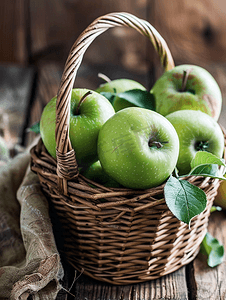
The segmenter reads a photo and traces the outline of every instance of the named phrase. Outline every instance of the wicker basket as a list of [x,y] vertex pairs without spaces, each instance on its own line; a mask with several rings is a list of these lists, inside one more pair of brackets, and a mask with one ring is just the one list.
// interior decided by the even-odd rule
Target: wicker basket
[[[206,192],[208,203],[204,212],[192,219],[190,227],[177,219],[169,210],[165,202],[163,194],[164,184],[155,188],[144,190],[135,190],[123,188],[108,188],[87,179],[79,174],[74,151],[71,146],[69,135],[69,114],[71,90],[85,51],[95,38],[108,29],[117,26],[125,26],[133,28],[150,39],[159,56],[165,70],[173,68],[174,64],[171,54],[165,42],[156,30],[147,22],[127,13],[113,13],[101,17],[94,21],[78,38],[72,48],[66,63],[58,93],[56,114],[57,114],[56,130],[57,152],[57,160],[53,159],[48,153],[43,144],[41,139],[31,151],[31,169],[38,174],[43,189],[57,213],[63,226],[65,244],[64,248],[67,259],[78,271],[84,270],[84,274],[88,275],[95,279],[115,284],[131,284],[158,278],[174,271],[193,260],[198,253],[200,244],[206,233],[211,206],[216,195],[220,180],[200,177],[191,177],[186,179]],[[105,202],[100,200],[104,198]]]

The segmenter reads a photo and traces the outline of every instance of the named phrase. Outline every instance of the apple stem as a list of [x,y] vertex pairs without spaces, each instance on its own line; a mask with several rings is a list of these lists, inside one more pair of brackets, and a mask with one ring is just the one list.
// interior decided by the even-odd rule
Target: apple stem
[[192,68],[189,69],[185,70],[184,70],[183,74],[182,83],[182,87],[180,91],[182,92],[186,91],[186,87],[188,78],[190,73],[192,70]]
[[85,93],[80,100],[76,109],[76,115],[80,114],[79,113],[79,110],[81,105],[85,99],[86,99],[88,95],[93,94],[91,93],[93,92],[89,91]]
[[100,73],[98,73],[98,77],[109,83],[110,81],[111,83],[111,79],[104,74]]
[[154,146],[156,146],[158,149],[163,147],[162,143],[155,141],[150,141],[149,143],[149,147]]

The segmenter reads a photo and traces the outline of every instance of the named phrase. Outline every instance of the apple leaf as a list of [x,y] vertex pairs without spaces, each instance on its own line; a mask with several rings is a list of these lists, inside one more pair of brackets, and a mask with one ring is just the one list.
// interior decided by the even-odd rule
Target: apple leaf
[[112,92],[100,92],[101,96],[102,95],[109,100],[112,105],[116,96],[118,96],[120,99],[125,100],[134,105],[138,107],[149,109],[155,111],[155,100],[153,95],[148,91],[137,89],[134,89],[130,90],[120,93],[117,94],[116,91]]
[[201,244],[200,249],[200,253],[208,256],[207,262],[210,267],[214,267],[222,263],[224,254],[224,249],[223,245],[219,243],[220,242],[209,233],[207,232]]
[[225,166],[225,165],[224,161],[213,154],[209,152],[205,151],[198,151],[193,159],[192,159],[191,163],[191,167],[192,169],[196,167],[197,166],[205,164],[215,164]]
[[191,170],[191,172],[187,175],[209,177],[218,179],[222,180],[226,180],[226,179],[222,173],[219,169],[218,165],[216,164],[205,164],[197,166],[195,168]]
[[148,91],[138,89],[134,89],[121,93],[120,92],[117,96],[124,100],[125,100],[138,107],[144,108],[155,111],[155,100],[153,95]]
[[40,122],[35,122],[37,123],[32,124],[30,128],[28,128],[28,131],[30,131],[34,132],[38,134],[40,133]]
[[185,223],[190,224],[191,219],[202,212],[206,207],[207,200],[205,192],[196,186],[192,185],[192,184],[185,180],[181,180],[172,176],[170,176],[165,185],[164,190],[165,200],[168,207],[173,214],[180,220]]
[[108,92],[100,92],[101,96],[102,95],[109,100],[109,101],[112,105],[117,94],[116,93]]

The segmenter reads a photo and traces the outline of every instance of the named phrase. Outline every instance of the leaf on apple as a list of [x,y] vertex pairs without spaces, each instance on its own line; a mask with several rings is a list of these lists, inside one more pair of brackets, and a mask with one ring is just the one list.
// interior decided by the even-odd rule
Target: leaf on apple
[[211,234],[207,232],[201,244],[200,249],[200,253],[204,255],[207,255],[208,259],[207,258],[207,263],[210,267],[214,267],[222,263],[224,255],[224,248],[222,244],[220,244],[218,240],[211,235]]
[[148,91],[138,89],[134,89],[121,93],[120,92],[117,96],[124,100],[125,100],[138,107],[144,108],[155,111],[155,100],[153,95]]
[[189,177],[190,175],[194,176],[198,176],[209,177],[222,180],[226,180],[223,173],[219,170],[219,168],[217,164],[202,164],[204,165],[200,165],[191,170],[190,174],[189,172]]
[[109,92],[100,92],[101,96],[102,95],[109,100],[109,101],[112,105],[117,94],[114,92],[115,93]]
[[[225,170],[219,170],[219,166],[223,166],[226,167],[224,160],[219,158],[213,154],[205,151],[198,151],[195,156],[191,162],[191,166],[192,170],[187,175],[190,176],[198,176],[209,177],[222,180],[226,180],[226,179],[224,175]],[[182,177],[187,176],[185,175],[184,175],[180,177]]]
[[37,123],[32,124],[30,128],[28,128],[28,131],[30,131],[34,132],[38,134],[40,133],[40,122],[35,122]]
[[213,154],[209,152],[205,151],[198,151],[193,159],[192,159],[191,163],[191,167],[192,169],[196,167],[197,166],[205,164],[215,164],[225,166],[225,165],[224,161]]
[[170,176],[165,185],[164,190],[165,200],[168,207],[173,214],[181,221],[187,224],[190,224],[191,219],[205,210],[207,201],[205,192],[196,186],[192,185],[192,184],[185,180],[181,180],[172,176]]
[[130,90],[120,93],[117,94],[116,91],[112,93],[113,92],[100,92],[100,94],[107,98],[111,103],[112,105],[116,96],[118,96],[120,99],[125,100],[134,105],[138,107],[149,109],[155,111],[155,100],[153,95],[148,91],[137,89],[133,89],[131,90]]

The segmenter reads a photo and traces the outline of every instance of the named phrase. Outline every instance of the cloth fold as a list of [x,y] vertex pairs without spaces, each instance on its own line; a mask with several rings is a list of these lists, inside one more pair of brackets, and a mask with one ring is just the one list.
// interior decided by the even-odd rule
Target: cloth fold
[[32,299],[39,300],[50,299],[54,300],[61,288],[60,281],[63,277],[64,273],[60,260],[60,256],[57,249],[52,229],[52,224],[49,215],[48,201],[42,192],[37,175],[32,172],[29,166],[30,158],[29,149],[23,153],[17,156],[6,165],[0,167],[0,269],[0,300],[6,299],[15,300],[26,300],[32,294]]

